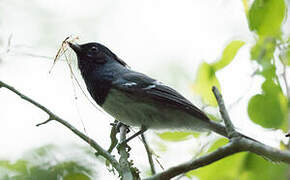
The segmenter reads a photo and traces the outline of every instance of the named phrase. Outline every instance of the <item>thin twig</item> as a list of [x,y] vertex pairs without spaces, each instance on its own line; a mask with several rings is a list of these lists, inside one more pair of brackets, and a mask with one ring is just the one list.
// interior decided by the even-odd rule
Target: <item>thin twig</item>
[[86,142],[98,152],[98,154],[102,156],[111,163],[114,168],[121,174],[122,170],[121,166],[120,165],[116,159],[109,153],[104,149],[96,142],[92,139],[88,137],[83,133],[78,130],[73,126],[66,121],[61,118],[55,114],[50,111],[49,109],[37,102],[25,95],[20,92],[13,87],[1,81],[0,82],[0,87],[4,87],[13,92],[19,96],[23,99],[29,102],[39,108],[45,112],[49,115],[49,119],[42,123],[37,124],[37,126],[39,126],[47,123],[51,121],[52,120],[54,120],[62,124],[68,128],[75,134],[85,141]]
[[37,58],[41,58],[51,60],[53,59],[53,57],[42,55],[31,53],[27,52],[23,52],[12,50],[11,49],[11,53],[15,55],[29,56],[30,57]]
[[51,120],[55,120],[49,117],[48,120],[45,121],[37,124],[35,125],[38,127],[47,123],[51,121]]
[[150,166],[152,175],[156,174],[156,172],[152,156],[152,153],[150,148],[146,140],[146,138],[143,132],[141,135],[142,141],[146,150],[148,159]]
[[236,137],[240,136],[239,133],[236,132],[234,126],[231,121],[228,113],[225,107],[225,106],[222,96],[218,90],[217,87],[213,86],[212,90],[217,100],[219,106],[220,112],[225,124],[228,136],[231,140],[232,137]]
[[11,48],[11,43],[13,35],[12,33],[11,33],[8,38],[7,46],[6,51],[6,53],[10,53],[9,52]]

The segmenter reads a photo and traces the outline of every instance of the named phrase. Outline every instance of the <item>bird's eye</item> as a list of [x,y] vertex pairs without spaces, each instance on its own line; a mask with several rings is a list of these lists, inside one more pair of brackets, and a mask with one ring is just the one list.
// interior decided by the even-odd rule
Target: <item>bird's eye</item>
[[92,46],[91,49],[91,51],[95,52],[99,50],[98,49],[96,46]]

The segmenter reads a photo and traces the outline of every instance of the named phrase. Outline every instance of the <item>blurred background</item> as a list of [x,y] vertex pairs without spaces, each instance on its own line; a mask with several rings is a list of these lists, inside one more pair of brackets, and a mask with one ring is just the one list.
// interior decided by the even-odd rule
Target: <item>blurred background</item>
[[[0,5],[0,80],[6,82],[33,99],[39,102],[92,138],[106,148],[110,145],[109,135],[113,119],[92,106],[71,77],[69,69],[63,59],[57,63],[49,74],[55,55],[63,40],[70,35],[79,37],[79,43],[96,42],[104,44],[128,64],[133,69],[151,76],[173,87],[213,117],[219,117],[217,107],[210,91],[211,85],[216,85],[220,88],[234,124],[240,131],[273,147],[286,148],[288,142],[284,135],[288,128],[287,121],[288,103],[287,80],[290,76],[286,73],[290,60],[289,36],[290,32],[289,11],[285,10],[289,7],[290,0],[257,0],[253,1],[241,0],[236,1],[220,0],[213,1],[207,0],[200,1],[192,0],[130,0],[122,1],[100,0],[96,1],[66,0],[59,1],[55,0],[1,0]],[[48,119],[47,114],[2,87],[0,93],[0,179],[52,179],[119,179],[104,164],[104,159],[93,156],[94,150],[59,123],[51,122],[38,128],[34,125]],[[156,155],[154,157],[158,171],[162,170],[161,164],[165,169],[215,149],[227,141],[214,134],[183,132],[158,132],[148,131],[146,134],[149,144]],[[259,157],[245,153],[241,153],[184,175],[182,179],[273,179],[287,179],[287,167],[283,164],[273,164]],[[143,177],[150,175],[150,170],[145,150],[140,140],[136,138],[131,143],[131,158]],[[258,172],[262,166],[266,171]]]

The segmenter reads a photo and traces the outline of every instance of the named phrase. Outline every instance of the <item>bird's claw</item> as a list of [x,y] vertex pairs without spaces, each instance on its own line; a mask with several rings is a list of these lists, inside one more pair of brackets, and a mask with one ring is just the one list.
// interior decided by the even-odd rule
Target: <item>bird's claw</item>
[[127,129],[126,133],[129,133],[130,131],[129,126],[128,126],[124,124],[119,121],[115,121],[117,122],[111,123],[109,124],[116,128],[117,133],[120,132],[120,127],[122,126],[126,126],[127,128],[125,129]]

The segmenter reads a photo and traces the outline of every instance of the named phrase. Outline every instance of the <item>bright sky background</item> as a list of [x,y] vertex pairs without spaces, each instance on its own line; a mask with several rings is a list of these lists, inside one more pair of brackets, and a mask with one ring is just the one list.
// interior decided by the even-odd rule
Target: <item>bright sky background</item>
[[[1,0],[0,5],[0,52],[5,51],[9,35],[12,34],[11,53],[7,54],[0,54],[0,79],[10,84],[25,94],[41,103],[80,129],[83,129],[80,119],[83,120],[89,136],[93,138],[103,146],[108,147],[111,118],[95,109],[83,96],[77,88],[78,101],[74,101],[74,92],[68,69],[64,62],[58,62],[54,68],[52,74],[47,73],[52,64],[52,59],[28,56],[26,54],[54,57],[56,52],[64,38],[70,35],[79,35],[81,43],[96,41],[104,44],[130,65],[134,69],[154,77],[170,85],[181,92],[198,106],[202,106],[200,99],[191,89],[198,66],[202,61],[211,62],[219,58],[225,45],[232,40],[244,40],[247,44],[241,48],[232,64],[218,74],[226,104],[230,105],[240,97],[244,97],[239,103],[230,109],[230,114],[235,123],[242,131],[263,139],[267,139],[267,143],[274,146],[278,145],[275,139],[281,138],[281,132],[271,133],[263,133],[261,129],[251,124],[247,115],[247,100],[255,93],[260,92],[257,83],[263,82],[261,78],[250,78],[256,67],[249,59],[249,49],[255,40],[253,34],[249,31],[246,18],[241,0],[237,1],[219,0],[214,1],[206,0],[128,0],[115,2],[111,0],[88,1],[76,0]],[[81,140],[61,125],[55,122],[39,127],[34,125],[47,119],[46,114],[36,108],[5,89],[0,89],[0,158],[17,158],[25,150],[50,143],[63,144],[77,143],[85,145]],[[149,132],[150,143],[157,154],[161,155],[161,163],[166,167],[189,159],[194,151],[198,151],[198,147],[205,143],[193,139],[180,143],[168,143],[168,151],[164,154],[159,151],[157,144],[163,143],[154,134]],[[144,149],[138,139],[131,143],[136,145],[131,152],[133,158],[140,169],[148,168]],[[101,177],[108,175],[104,165],[100,164]],[[290,25],[288,21],[283,28],[290,30]],[[173,66],[175,70],[174,74],[171,70]],[[178,154],[175,147],[179,147]]]

